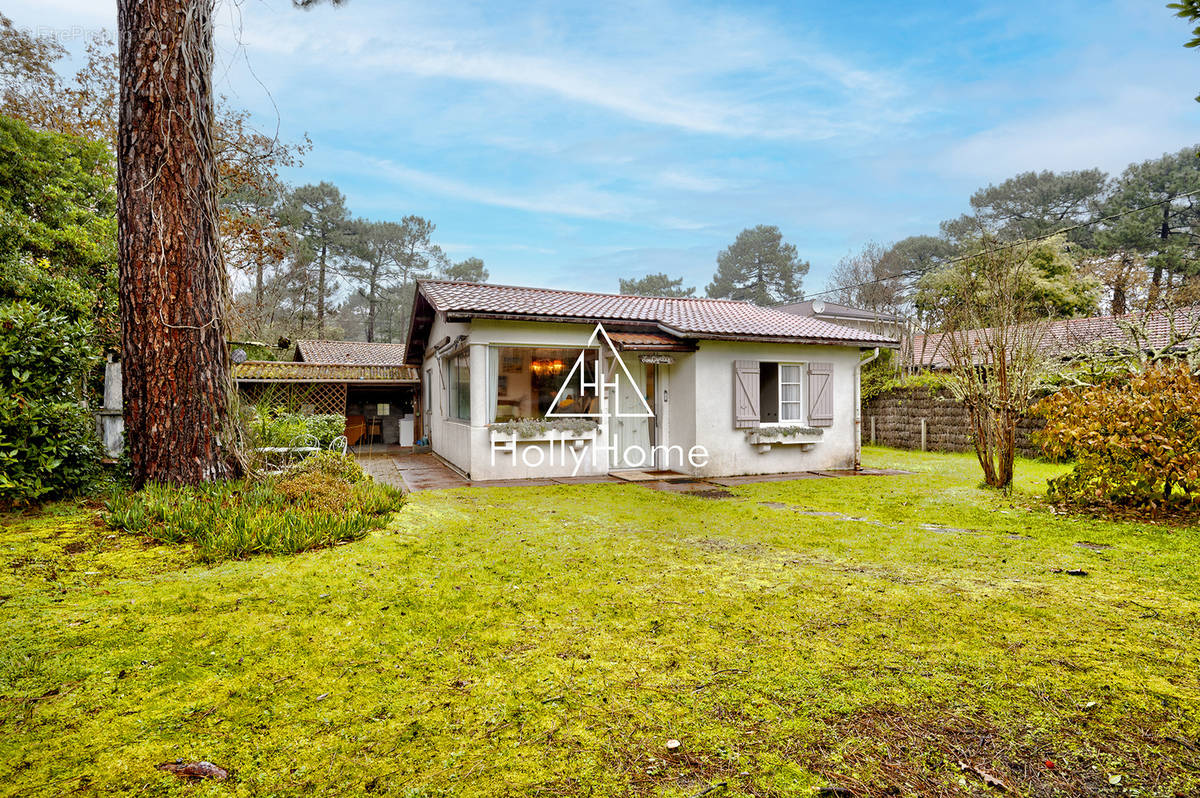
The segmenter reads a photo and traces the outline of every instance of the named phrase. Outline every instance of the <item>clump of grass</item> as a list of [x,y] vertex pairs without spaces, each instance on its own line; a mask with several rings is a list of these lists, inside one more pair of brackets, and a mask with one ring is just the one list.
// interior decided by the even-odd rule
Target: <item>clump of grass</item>
[[226,480],[190,487],[150,484],[137,493],[116,493],[105,502],[104,520],[108,527],[172,543],[193,542],[202,561],[210,562],[265,553],[295,553],[362,538],[372,529],[383,527],[389,514],[401,508],[404,494],[394,487],[373,482],[350,457],[324,451],[284,474],[256,480]]

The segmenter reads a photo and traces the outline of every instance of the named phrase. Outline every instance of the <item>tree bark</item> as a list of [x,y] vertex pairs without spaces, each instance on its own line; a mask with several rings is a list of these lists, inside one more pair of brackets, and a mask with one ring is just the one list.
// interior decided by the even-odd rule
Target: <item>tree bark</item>
[[120,99],[118,142],[118,198],[120,302],[122,335],[124,420],[134,485],[155,482],[190,484],[233,476],[241,471],[231,404],[232,393],[225,316],[228,293],[220,245],[211,81],[213,0],[118,0]]
[[323,242],[322,244],[319,262],[318,283],[316,303],[316,314],[318,338],[324,339],[325,326],[326,263],[327,244]]
[[368,317],[366,333],[366,342],[374,342],[378,303],[378,286],[377,269],[373,269],[369,288],[370,294],[368,301]]

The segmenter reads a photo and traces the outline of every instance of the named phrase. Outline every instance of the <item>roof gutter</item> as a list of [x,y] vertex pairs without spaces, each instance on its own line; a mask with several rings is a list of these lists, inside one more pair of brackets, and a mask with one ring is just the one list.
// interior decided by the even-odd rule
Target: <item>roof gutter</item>
[[864,357],[860,355],[855,367],[854,392],[854,417],[855,421],[854,454],[854,470],[861,470],[862,422],[861,393],[861,371],[864,366],[876,360],[880,354],[880,347],[875,347],[872,354]]
[[446,311],[446,321],[451,322],[463,322],[475,318],[509,321],[526,321],[548,323],[581,324],[594,325],[598,323],[643,328],[656,329],[679,338],[688,339],[740,341],[753,341],[771,343],[832,345],[843,346],[876,346],[899,349],[899,342],[884,338],[860,339],[828,338],[804,336],[781,336],[742,334],[726,334],[682,331],[660,322],[628,319],[598,319],[594,317],[554,316],[524,313],[507,313],[468,311]]
[[776,336],[745,334],[726,334],[691,332],[681,331],[660,323],[657,327],[664,332],[678,337],[708,340],[751,341],[774,343],[829,345],[846,346],[876,346],[882,348],[899,348],[899,342],[883,338],[859,340],[802,336]]

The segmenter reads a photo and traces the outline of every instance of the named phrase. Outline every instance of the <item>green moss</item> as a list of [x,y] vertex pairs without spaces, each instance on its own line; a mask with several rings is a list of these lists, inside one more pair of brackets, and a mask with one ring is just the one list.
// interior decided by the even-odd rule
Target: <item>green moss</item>
[[[1036,496],[1062,467],[1021,461],[1011,498],[977,488],[977,467],[969,456],[865,450],[867,464],[915,470],[912,476],[804,480],[746,486],[717,501],[616,484],[417,493],[389,525],[352,544],[291,556],[198,565],[185,547],[108,534],[87,507],[66,505],[43,515],[6,517],[0,537],[3,653],[0,664],[0,784],[18,794],[279,795],[692,795],[723,780],[730,796],[810,795],[816,786],[839,783],[867,796],[897,785],[907,794],[987,794],[981,782],[958,771],[959,758],[1002,777],[1022,794],[1116,794],[1107,778],[1121,774],[1123,794],[1166,796],[1200,790],[1195,742],[1200,734],[1198,529],[1100,521],[1052,514]],[[226,784],[185,786],[152,766],[174,758],[209,759],[234,773]],[[1054,572],[1083,566],[1087,578]]]

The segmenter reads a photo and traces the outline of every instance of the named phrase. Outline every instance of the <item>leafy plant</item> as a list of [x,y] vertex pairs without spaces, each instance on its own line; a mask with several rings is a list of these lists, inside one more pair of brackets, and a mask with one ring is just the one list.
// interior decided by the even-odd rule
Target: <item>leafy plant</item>
[[77,490],[87,485],[98,474],[99,447],[91,416],[77,402],[87,370],[96,362],[91,325],[86,318],[75,320],[28,301],[20,300],[0,304],[0,502],[17,503],[36,501]]
[[374,481],[348,456],[325,452],[308,459],[290,472],[258,481],[246,480],[217,481],[188,488],[150,483],[137,493],[116,492],[106,501],[104,519],[110,528],[148,536],[166,542],[193,542],[202,561],[214,561],[266,553],[294,553],[357,539],[386,524],[388,516],[403,505],[403,491]]
[[579,435],[595,431],[599,426],[596,422],[590,419],[578,418],[520,418],[488,425],[491,431],[509,435],[515,434],[521,438],[532,438],[541,436],[551,432],[568,432]]
[[92,418],[86,410],[73,402],[30,400],[21,397],[0,395],[0,503],[26,503],[69,493],[85,488],[98,476],[100,452]]
[[245,425],[253,447],[291,446],[299,439],[311,437],[322,447],[328,446],[333,439],[345,433],[345,417],[335,414],[323,414],[309,415],[287,411],[283,408],[271,408],[267,406],[257,406],[250,409]]
[[79,395],[82,379],[88,369],[98,361],[98,353],[94,351],[91,325],[86,320],[72,321],[65,316],[26,301],[0,304],[0,384],[11,393],[34,399],[66,399]]
[[[862,376],[862,399],[864,403],[895,390],[923,388],[935,391],[950,390],[951,376],[947,372],[928,371],[910,375],[896,375],[893,370],[885,374],[864,369]],[[873,366],[874,362],[867,367]]]
[[1159,364],[1123,380],[1113,379],[1098,385],[1067,388],[1039,402],[1034,411],[1047,419],[1043,445],[1049,456],[1075,458],[1074,471],[1049,481],[1049,497],[1069,504],[1108,507],[1135,507],[1153,511],[1171,503],[1197,503],[1200,495],[1200,384],[1185,363]]

